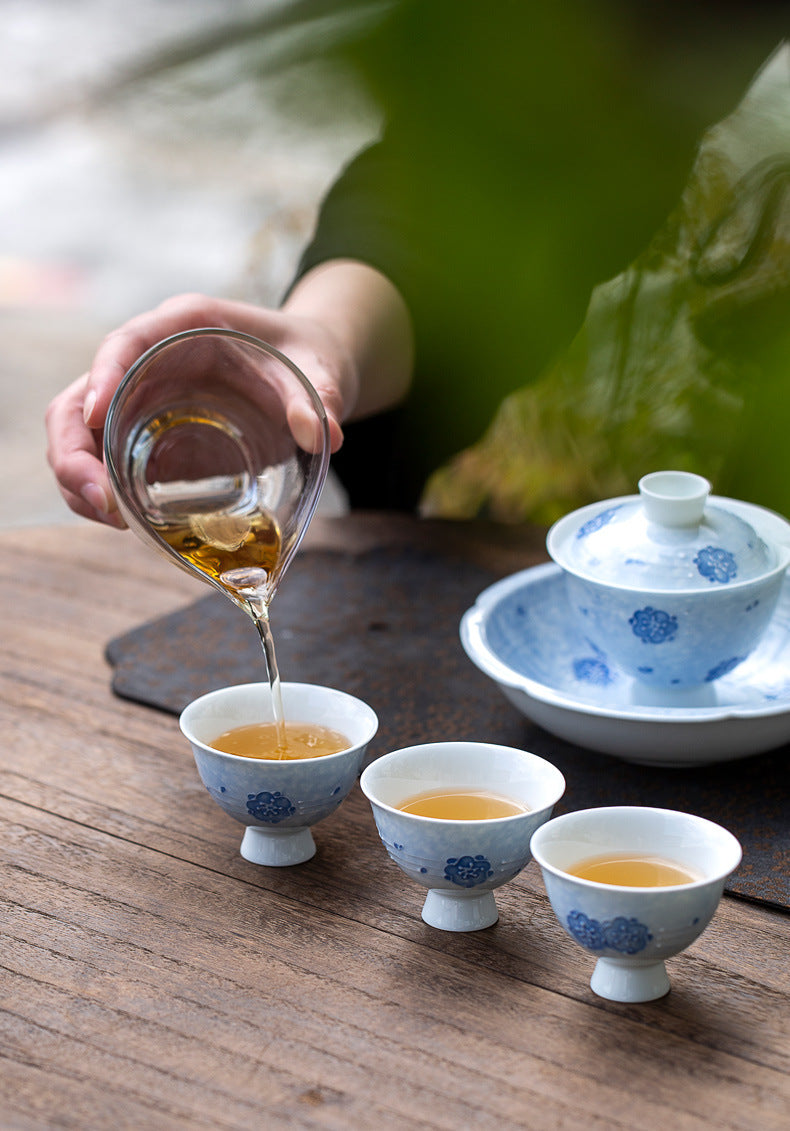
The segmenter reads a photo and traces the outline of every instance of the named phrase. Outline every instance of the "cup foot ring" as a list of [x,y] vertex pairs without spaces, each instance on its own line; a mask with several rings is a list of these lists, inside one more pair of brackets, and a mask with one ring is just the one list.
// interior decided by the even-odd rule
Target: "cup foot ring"
[[281,867],[304,863],[315,855],[316,847],[309,827],[276,830],[253,826],[247,826],[242,841],[240,851],[243,858],[258,865]]
[[427,894],[422,911],[422,919],[429,925],[442,930],[460,932],[479,930],[493,925],[498,919],[498,911],[493,892],[489,891],[474,894],[460,891],[456,892],[440,889],[430,889]]
[[604,999],[620,1002],[643,1002],[655,1000],[666,995],[670,989],[670,984],[666,969],[663,961],[646,964],[632,963],[624,959],[598,958],[590,983],[592,991]]

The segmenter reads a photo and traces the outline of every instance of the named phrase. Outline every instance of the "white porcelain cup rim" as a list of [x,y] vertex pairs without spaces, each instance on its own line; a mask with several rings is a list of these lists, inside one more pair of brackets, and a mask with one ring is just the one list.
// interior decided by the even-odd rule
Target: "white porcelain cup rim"
[[[743,849],[737,838],[725,827],[707,818],[685,811],[649,806],[624,805],[594,807],[573,811],[554,817],[536,830],[531,839],[530,848],[533,857],[540,867],[552,874],[582,886],[604,891],[611,889],[615,891],[656,892],[688,891],[723,881],[739,866],[743,856]],[[553,863],[546,855],[546,844],[564,828],[569,828],[593,816],[597,820],[607,816],[612,820],[625,813],[656,816],[671,820],[683,820],[711,834],[721,846],[722,862],[720,866],[708,871],[698,879],[676,885],[667,885],[660,888],[605,884],[576,876]],[[607,846],[589,842],[590,853],[607,851]],[[661,847],[657,846],[657,854],[661,854]]]
[[[381,799],[375,789],[376,778],[397,761],[406,756],[427,754],[431,751],[449,753],[453,750],[461,750],[490,756],[497,751],[540,769],[552,783],[553,787],[547,800],[537,808],[506,816],[464,821],[464,827],[489,826],[497,823],[518,821],[552,808],[563,795],[566,787],[565,778],[553,763],[542,757],[524,749],[505,745],[480,741],[448,740],[413,745],[390,751],[378,757],[367,766],[360,778],[360,787],[369,802],[386,811],[407,819],[434,825],[455,826],[459,821],[446,818],[431,817],[405,812]],[[410,778],[410,785],[419,788],[419,779]]]
[[[212,756],[232,762],[249,764],[251,759],[221,750],[213,746],[205,739],[197,736],[192,728],[194,716],[199,718],[210,702],[219,702],[233,695],[242,695],[259,689],[264,693],[270,691],[269,684],[261,682],[254,682],[224,686],[195,697],[179,714],[179,726],[184,737],[191,743]],[[333,760],[343,759],[373,738],[378,728],[378,718],[372,708],[363,700],[347,692],[323,685],[292,682],[283,682],[281,687],[284,694],[318,694],[344,701],[353,707],[367,723],[361,737],[346,736],[352,741],[350,746],[334,753],[320,756],[323,765]],[[291,759],[260,759],[272,773],[286,772],[295,762]],[[299,719],[299,723],[319,720]],[[265,718],[261,722],[273,721]],[[218,730],[216,737],[223,732]]]

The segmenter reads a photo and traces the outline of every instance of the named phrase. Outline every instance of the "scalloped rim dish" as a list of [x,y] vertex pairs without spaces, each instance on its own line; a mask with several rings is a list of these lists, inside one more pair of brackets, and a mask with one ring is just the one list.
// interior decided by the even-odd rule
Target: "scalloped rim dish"
[[687,766],[721,762],[760,753],[790,742],[790,579],[784,583],[776,611],[764,638],[751,656],[734,671],[706,689],[709,701],[680,706],[638,701],[645,692],[585,640],[566,609],[563,571],[552,562],[514,573],[484,590],[460,621],[461,644],[470,660],[497,684],[508,699],[528,717],[553,734],[584,747],[638,763]]

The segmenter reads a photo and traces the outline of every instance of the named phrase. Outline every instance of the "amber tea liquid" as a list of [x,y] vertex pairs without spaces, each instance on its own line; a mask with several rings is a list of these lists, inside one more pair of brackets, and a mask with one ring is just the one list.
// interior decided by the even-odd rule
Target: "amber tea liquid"
[[283,726],[284,740],[276,723],[256,723],[233,728],[220,735],[208,745],[223,752],[253,759],[276,760],[315,759],[349,749],[351,744],[347,737],[334,729],[318,724],[311,724],[286,721]]
[[522,814],[529,811],[527,806],[520,802],[487,790],[450,790],[444,789],[423,792],[405,800],[396,806],[401,811],[421,816],[453,820],[479,820],[494,819]]
[[234,597],[245,592],[255,575],[253,571],[262,571],[259,581],[264,581],[274,570],[278,562],[281,548],[280,532],[273,516],[259,511],[244,514],[198,513],[189,515],[184,521],[170,525],[157,525],[157,532],[177,554],[228,590]]
[[679,864],[661,857],[648,855],[605,854],[586,859],[565,870],[568,874],[591,881],[612,885],[634,887],[661,887],[693,883],[700,877]]
[[256,510],[242,513],[201,511],[186,515],[171,523],[158,523],[156,529],[162,538],[178,555],[224,588],[231,599],[251,616],[261,640],[272,698],[274,723],[279,735],[279,746],[285,750],[287,743],[279,673],[268,614],[268,604],[261,595],[279,560],[282,544],[279,527],[272,514]]

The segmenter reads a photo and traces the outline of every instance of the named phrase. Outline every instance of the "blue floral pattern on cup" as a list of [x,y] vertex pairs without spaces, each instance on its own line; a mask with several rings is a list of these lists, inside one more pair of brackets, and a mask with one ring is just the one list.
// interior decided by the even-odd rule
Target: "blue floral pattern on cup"
[[579,527],[576,533],[576,538],[581,539],[608,524],[620,509],[620,505],[602,511]]
[[648,927],[633,917],[618,916],[611,920],[600,921],[589,917],[581,910],[572,910],[567,917],[568,930],[578,943],[590,950],[610,949],[629,955],[640,953],[652,939]]
[[708,673],[705,678],[705,682],[712,682],[727,674],[740,664],[746,658],[741,656],[734,656],[721,662],[713,667]]
[[465,855],[458,857],[454,857],[446,859],[444,878],[461,887],[470,888],[487,881],[494,874],[490,862],[482,855]]
[[737,574],[737,569],[735,557],[731,552],[721,547],[707,546],[700,550],[693,560],[701,576],[706,577],[712,583],[726,584],[735,578]]
[[284,796],[280,791],[263,791],[256,794],[249,794],[247,798],[247,810],[249,814],[259,820],[271,823],[276,823],[294,815],[296,809],[288,797]]
[[580,681],[594,686],[603,687],[607,686],[613,682],[613,675],[602,653],[596,655],[578,658],[573,660],[573,669],[575,678]]
[[634,612],[628,623],[631,625],[634,634],[647,644],[659,644],[673,640],[677,632],[678,626],[677,618],[665,611],[646,606],[645,608]]

